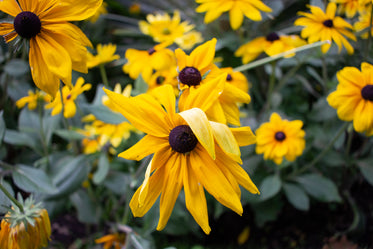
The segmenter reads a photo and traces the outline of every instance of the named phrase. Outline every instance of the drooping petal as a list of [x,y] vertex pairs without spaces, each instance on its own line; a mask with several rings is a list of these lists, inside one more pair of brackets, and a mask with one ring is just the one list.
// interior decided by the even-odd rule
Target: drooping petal
[[146,135],[139,141],[134,145],[128,149],[118,154],[118,156],[129,160],[136,160],[138,161],[149,155],[154,153],[165,147],[169,146],[168,140],[164,138],[161,138],[149,135]]
[[230,129],[236,140],[239,146],[245,146],[250,145],[256,143],[256,137],[252,131],[250,127],[246,126],[247,127],[231,128]]

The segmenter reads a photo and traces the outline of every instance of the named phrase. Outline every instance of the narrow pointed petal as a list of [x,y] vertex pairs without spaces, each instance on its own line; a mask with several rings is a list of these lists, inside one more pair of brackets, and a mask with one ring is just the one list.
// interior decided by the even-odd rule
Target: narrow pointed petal
[[158,151],[163,148],[169,146],[168,140],[164,138],[161,138],[149,135],[146,135],[139,141],[134,145],[128,149],[118,154],[118,156],[129,160],[137,160],[137,161],[141,160],[145,157]]
[[172,86],[168,84],[156,88],[151,91],[151,93],[161,104],[166,109],[167,113],[171,114],[175,113],[176,99],[174,94],[174,90]]
[[4,12],[14,17],[18,15],[22,10],[21,10],[19,5],[18,5],[17,1],[13,0],[2,0],[4,1],[0,1],[0,11]]
[[230,129],[236,140],[239,146],[245,146],[253,144],[257,143],[256,142],[256,137],[252,131],[250,127],[246,126],[247,127],[231,128]]

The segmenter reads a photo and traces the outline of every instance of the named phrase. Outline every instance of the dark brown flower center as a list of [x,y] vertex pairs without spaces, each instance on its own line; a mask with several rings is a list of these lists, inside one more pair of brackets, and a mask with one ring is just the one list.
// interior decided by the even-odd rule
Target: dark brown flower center
[[266,36],[266,40],[272,42],[280,39],[280,38],[277,33],[273,32],[271,33]]
[[179,78],[180,82],[189,86],[195,86],[199,85],[202,80],[202,78],[201,74],[199,70],[193,67],[185,67],[179,74]]
[[362,88],[361,93],[362,97],[366,100],[373,101],[373,85],[369,84]]
[[326,19],[323,23],[323,25],[330,28],[333,27],[333,20],[329,19],[327,21]]
[[275,137],[276,140],[279,141],[283,141],[286,137],[286,135],[282,132],[276,132]]
[[232,77],[231,74],[227,74],[226,81],[232,81]]
[[188,125],[180,125],[172,129],[169,135],[169,143],[172,149],[177,152],[182,153],[187,153],[193,150],[196,146],[198,142],[197,138],[196,137],[191,129]]
[[153,48],[151,48],[147,50],[148,54],[151,55],[157,51]]
[[156,83],[157,85],[161,85],[165,80],[165,77],[163,76],[158,76],[156,79]]
[[41,30],[41,22],[38,16],[32,12],[27,11],[23,11],[16,16],[14,20],[14,28],[18,35],[24,38],[29,39],[36,36]]

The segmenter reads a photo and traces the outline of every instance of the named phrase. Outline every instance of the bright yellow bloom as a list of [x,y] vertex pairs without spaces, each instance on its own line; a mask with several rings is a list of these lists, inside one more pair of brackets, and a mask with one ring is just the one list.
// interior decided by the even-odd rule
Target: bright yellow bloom
[[232,29],[236,30],[242,25],[244,16],[254,21],[261,21],[262,17],[260,11],[269,12],[273,11],[260,0],[196,0],[196,2],[201,5],[197,7],[196,12],[206,12],[204,20],[205,23],[209,23],[221,16],[223,12],[229,11],[229,15],[230,23]]
[[108,13],[107,8],[107,4],[108,3],[104,2],[102,4],[90,18],[88,18],[88,21],[92,22],[90,23],[95,23],[99,18],[100,16]]
[[273,113],[270,118],[270,122],[264,123],[256,130],[257,141],[256,150],[257,154],[264,154],[264,159],[267,160],[269,159],[274,161],[277,164],[281,164],[284,156],[288,161],[294,161],[296,157],[300,156],[305,148],[305,138],[304,140],[305,132],[302,130],[303,122],[299,120],[290,121],[286,120],[282,120],[280,116],[276,113]]
[[353,121],[354,129],[358,132],[364,132],[368,136],[373,136],[373,67],[370,63],[363,62],[361,65],[361,72],[358,68],[352,67],[345,67],[337,73],[338,85],[336,91],[332,92],[327,98],[329,105],[336,109],[339,119],[346,121]]
[[151,208],[160,195],[160,216],[157,229],[162,230],[166,225],[180,191],[184,188],[186,207],[206,234],[210,232],[205,194],[204,188],[222,204],[241,215],[243,211],[240,199],[240,185],[253,193],[258,193],[258,190],[246,172],[240,167],[241,161],[239,147],[255,143],[255,137],[249,127],[231,128],[223,124],[209,121],[204,111],[218,98],[224,82],[217,85],[212,83],[201,86],[200,95],[192,96],[185,111],[176,114],[176,101],[173,88],[169,84],[154,89],[151,94],[143,94],[130,98],[105,90],[112,101],[121,109],[121,113],[137,128],[147,134],[134,146],[118,155],[129,160],[140,160],[149,155],[155,154],[146,171],[143,184],[137,189],[130,202],[130,207],[135,217],[141,217]]
[[24,0],[20,1],[12,0],[4,0],[0,2],[0,10],[16,18],[13,23],[0,23],[0,35],[3,35],[7,43],[13,40],[18,36],[29,40],[29,61],[33,80],[37,87],[54,97],[59,90],[60,80],[64,82],[67,86],[72,87],[71,78],[72,70],[87,73],[87,46],[92,47],[91,43],[80,29],[68,21],[77,21],[89,18],[100,7],[102,0],[73,1],[71,0],[37,0]]
[[117,46],[110,43],[105,45],[99,44],[97,46],[97,55],[94,55],[89,52],[88,53],[87,66],[88,68],[92,68],[97,66],[101,64],[105,64],[119,59],[120,57],[119,55],[115,54]]
[[148,91],[165,84],[169,84],[173,86],[175,91],[175,94],[178,95],[179,93],[177,75],[178,77],[177,66],[175,65],[164,70],[156,71],[150,78],[146,83],[149,85]]
[[120,249],[124,248],[126,240],[126,234],[122,233],[116,233],[112,234],[109,234],[95,240],[95,243],[98,244],[104,243],[103,249],[109,249],[113,247],[115,248],[113,249]]
[[[242,62],[245,64],[257,58],[261,53],[265,52],[269,56],[273,56],[278,54],[301,46],[306,45],[306,42],[297,35],[283,35],[273,32],[264,37],[260,37],[256,38],[251,41],[240,46],[235,53],[235,56],[242,57]],[[291,54],[286,57],[292,57],[295,54]]]
[[319,41],[330,41],[330,43],[323,44],[321,47],[322,52],[325,53],[328,51],[331,46],[331,42],[333,41],[338,45],[339,51],[342,49],[342,45],[344,46],[349,54],[351,54],[354,52],[354,48],[350,44],[344,36],[352,40],[356,41],[356,37],[352,32],[346,29],[352,29],[352,25],[347,22],[342,18],[338,16],[335,16],[336,10],[336,3],[329,3],[327,7],[325,12],[320,8],[316,6],[309,6],[311,13],[302,12],[298,12],[298,14],[304,16],[299,18],[295,21],[294,25],[300,26],[304,26],[301,32],[301,37],[305,39],[307,38],[309,43],[313,43]]
[[51,101],[51,99],[49,95],[47,95],[43,92],[36,89],[35,92],[35,93],[31,90],[28,91],[28,96],[22,97],[21,99],[17,100],[16,105],[18,108],[22,108],[27,104],[28,104],[28,108],[29,110],[33,110],[37,107],[38,101],[49,102]]
[[141,32],[152,37],[155,42],[163,43],[164,42],[170,44],[174,43],[177,38],[181,38],[182,36],[190,31],[194,28],[194,25],[189,24],[187,21],[181,22],[180,15],[179,11],[174,11],[172,19],[169,14],[165,13],[148,14],[146,18],[148,22],[144,21],[139,21],[139,27]]
[[235,71],[231,67],[228,67],[224,68],[219,69],[223,72],[227,73],[226,82],[227,83],[232,85],[236,87],[242,91],[247,93],[249,90],[250,84],[247,79],[245,75],[243,73]]
[[195,45],[200,43],[203,42],[203,38],[201,33],[197,31],[190,31],[181,37],[176,39],[175,38],[175,42],[181,49],[188,50],[192,49]]
[[65,118],[70,118],[75,116],[76,110],[76,106],[74,101],[76,100],[79,95],[86,91],[90,89],[92,85],[88,83],[84,85],[84,79],[81,77],[79,77],[76,82],[75,86],[73,86],[71,90],[69,87],[65,86],[62,89],[62,96],[63,102],[61,102],[61,91],[57,92],[57,94],[53,102],[52,102],[45,106],[48,109],[54,108],[53,109],[51,113],[52,116],[59,114],[63,110],[65,110],[63,114]]
[[331,2],[335,2],[335,3],[339,4],[338,9],[338,13],[341,14],[347,14],[345,15],[349,18],[353,18],[356,14],[359,11],[363,10],[365,6],[364,6],[358,2],[362,0],[331,0]]
[[[25,213],[21,213],[17,207],[13,207],[5,216],[1,221],[0,240],[0,248],[5,249],[39,249],[43,248],[47,246],[50,239],[51,233],[51,226],[49,217],[46,209],[40,209],[39,206],[24,206],[24,209],[29,211]],[[27,216],[27,219],[24,217]]]
[[[177,59],[177,64],[179,72],[178,76],[180,87],[183,91],[179,101],[179,110],[186,110],[184,106],[190,95],[198,95],[198,88],[214,79],[217,84],[223,76],[224,82],[226,78],[228,76],[215,65],[213,63],[215,52],[216,39],[215,38],[195,48],[190,55],[186,55],[185,52],[180,49],[175,50],[175,55]],[[210,106],[206,113],[210,120],[222,123],[228,123],[239,126],[240,124],[238,106],[239,103],[249,103],[251,99],[248,94],[230,84],[225,84],[222,92],[218,100]]]
[[127,49],[125,53],[125,58],[127,59],[127,63],[123,65],[123,71],[129,75],[133,79],[137,79],[141,75],[145,81],[148,81],[153,73],[153,70],[157,71],[166,69],[176,64],[173,51],[164,47],[168,44],[163,43],[147,50]]
[[[360,14],[357,22],[354,23],[354,28],[356,32],[362,32],[361,34],[360,35],[363,39],[367,39],[369,36],[369,30],[371,26],[371,11],[372,5],[370,5],[368,9],[365,11],[360,12]],[[373,34],[373,28],[371,28],[371,34]],[[363,32],[361,31],[365,31]]]

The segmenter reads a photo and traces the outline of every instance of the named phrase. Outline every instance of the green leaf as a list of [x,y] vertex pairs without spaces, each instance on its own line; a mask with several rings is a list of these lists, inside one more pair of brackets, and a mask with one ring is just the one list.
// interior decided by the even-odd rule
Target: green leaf
[[279,176],[277,175],[270,175],[272,176],[267,176],[262,182],[260,187],[259,190],[261,194],[259,199],[262,201],[266,200],[274,196],[280,191],[281,187],[281,180]]
[[43,170],[35,168],[28,166],[20,165],[16,165],[15,169],[12,175],[14,182],[16,186],[27,192],[33,192],[46,193],[51,194],[56,192],[56,188],[53,184],[50,178]]
[[103,105],[92,105],[82,104],[81,107],[85,112],[93,114],[96,118],[97,119],[110,124],[119,124],[123,122],[128,122],[127,120],[122,114],[111,111],[109,108]]
[[373,160],[371,159],[367,159],[369,160],[362,160],[357,162],[357,164],[362,174],[366,181],[372,185],[373,185]]
[[21,59],[11,59],[4,67],[4,71],[8,74],[12,76],[17,77],[21,76],[25,74],[29,71],[29,66],[27,62]]
[[92,201],[84,190],[79,190],[70,196],[71,203],[72,202],[76,209],[78,214],[78,218],[80,222],[84,223],[93,224],[97,224],[100,216],[100,205],[98,205]]
[[296,208],[303,211],[308,211],[309,209],[310,202],[309,198],[303,189],[298,186],[295,184],[285,183],[283,186],[285,195],[290,203]]
[[[9,208],[12,204],[12,203],[6,195],[0,190],[0,213],[4,214],[5,213],[8,211],[7,208],[8,206]],[[14,192],[11,186],[8,182],[2,181],[1,184],[7,189],[10,194],[14,197]]]
[[102,153],[99,158],[98,164],[98,168],[94,174],[93,177],[93,182],[96,184],[98,184],[102,183],[105,179],[109,171],[110,165],[109,161],[106,154]]
[[6,128],[5,123],[3,117],[3,111],[1,111],[0,114],[0,145],[1,147],[2,143],[5,133]]
[[138,77],[137,78],[134,83],[134,88],[132,92],[133,95],[137,95],[147,92],[148,88],[148,84],[144,81],[141,75]]
[[43,121],[43,131],[46,144],[49,145],[53,134],[58,127],[60,123],[61,119],[61,115],[58,115],[54,116],[45,116],[42,121]]
[[60,130],[55,130],[54,133],[59,136],[69,141],[72,140],[81,140],[85,138],[86,136],[76,131],[72,130],[58,129]]
[[27,146],[31,148],[40,153],[42,151],[40,147],[41,146],[32,136],[27,133],[23,133],[16,131],[7,129],[5,133],[4,140],[7,143],[12,145],[23,146]]
[[327,178],[317,174],[308,174],[300,176],[299,176],[295,179],[303,188],[307,193],[320,201],[327,202],[340,202],[341,198],[338,192],[338,190],[334,182]]
[[115,172],[111,171],[104,180],[103,183],[104,186],[114,193],[119,195],[124,194],[126,193],[128,186],[131,181],[131,177],[127,174],[120,172]]

